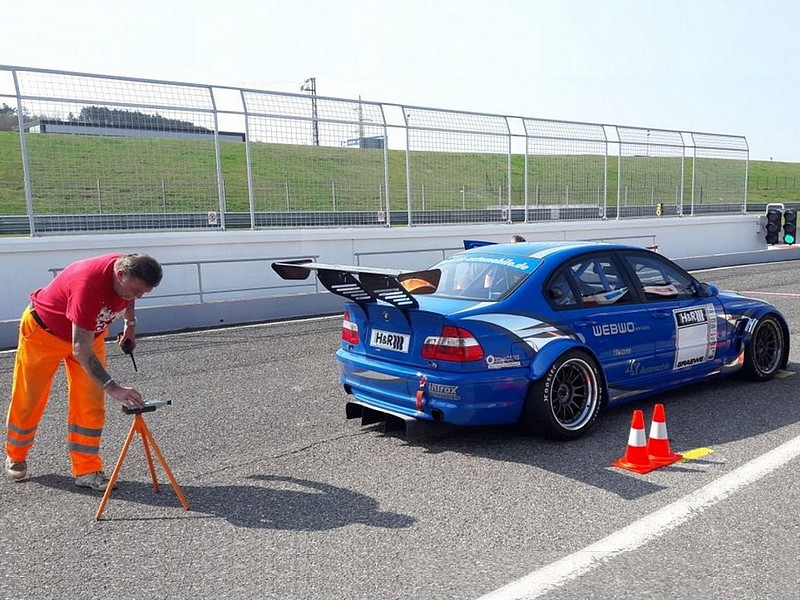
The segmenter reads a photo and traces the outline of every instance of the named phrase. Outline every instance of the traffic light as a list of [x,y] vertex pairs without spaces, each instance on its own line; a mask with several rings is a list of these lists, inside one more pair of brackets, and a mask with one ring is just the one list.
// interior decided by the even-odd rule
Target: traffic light
[[766,221],[765,225],[766,233],[765,237],[767,244],[778,244],[781,228],[782,213],[780,209],[775,207],[768,207],[766,214]]
[[797,228],[797,213],[794,209],[788,208],[783,213],[783,242],[788,245],[792,245],[796,242]]

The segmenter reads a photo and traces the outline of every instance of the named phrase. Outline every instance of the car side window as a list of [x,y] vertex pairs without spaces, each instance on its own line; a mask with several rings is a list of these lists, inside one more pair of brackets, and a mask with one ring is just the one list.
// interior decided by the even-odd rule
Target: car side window
[[444,266],[440,283],[436,292],[439,295],[480,300],[497,300],[505,296],[518,285],[526,276],[526,272],[491,262],[484,262],[479,260],[469,261],[442,263]]
[[[577,307],[587,307],[603,305],[620,304],[631,302],[633,298],[627,282],[614,260],[609,255],[592,255],[570,262],[549,281],[546,292],[548,297],[555,306],[560,308]],[[573,293],[573,289],[577,291],[577,296]]]
[[638,254],[634,255],[628,254],[624,258],[634,274],[644,297],[649,302],[689,299],[694,296],[694,288],[693,281],[688,274],[661,259],[657,255]]
[[603,255],[599,255],[584,258],[572,264],[569,269],[578,285],[580,291],[582,307],[590,306],[625,303],[631,301],[632,296],[625,280],[611,257]]
[[577,307],[579,305],[567,279],[567,275],[563,270],[551,279],[547,287],[546,294],[550,301],[558,308]]

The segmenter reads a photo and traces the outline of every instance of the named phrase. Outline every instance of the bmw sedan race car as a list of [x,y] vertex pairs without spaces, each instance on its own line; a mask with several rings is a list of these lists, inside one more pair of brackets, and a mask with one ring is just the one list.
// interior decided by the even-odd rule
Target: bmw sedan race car
[[366,424],[381,421],[408,426],[423,420],[462,425],[519,424],[524,431],[556,439],[577,438],[594,424],[603,408],[717,376],[736,373],[750,380],[766,381],[788,364],[789,334],[786,320],[772,304],[701,283],[677,265],[654,251],[622,245],[581,242],[486,244],[453,255],[426,271],[413,272],[304,262],[273,263],[273,269],[286,279],[305,279],[313,269],[326,289],[347,298],[340,349],[336,352],[342,386],[351,397],[345,412]]

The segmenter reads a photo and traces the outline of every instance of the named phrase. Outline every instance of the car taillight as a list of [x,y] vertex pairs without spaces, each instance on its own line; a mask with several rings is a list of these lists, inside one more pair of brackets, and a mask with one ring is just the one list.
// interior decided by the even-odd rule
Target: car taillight
[[349,311],[345,311],[343,317],[342,332],[341,337],[344,342],[355,345],[359,344],[359,336],[357,324],[351,321],[350,318]]
[[476,338],[468,330],[453,326],[445,326],[440,336],[430,336],[425,339],[422,350],[422,356],[428,359],[464,362],[483,359],[484,354],[482,348]]

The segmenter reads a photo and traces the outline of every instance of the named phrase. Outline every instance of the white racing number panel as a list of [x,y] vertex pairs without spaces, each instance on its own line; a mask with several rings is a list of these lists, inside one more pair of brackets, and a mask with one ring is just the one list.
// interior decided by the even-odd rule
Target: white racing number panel
[[677,333],[676,340],[675,369],[695,365],[714,358],[716,350],[717,334],[716,312],[713,303],[705,305],[673,310]]
[[371,335],[370,342],[370,346],[377,348],[385,349],[404,353],[408,353],[410,344],[410,335],[373,329]]

